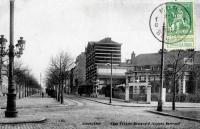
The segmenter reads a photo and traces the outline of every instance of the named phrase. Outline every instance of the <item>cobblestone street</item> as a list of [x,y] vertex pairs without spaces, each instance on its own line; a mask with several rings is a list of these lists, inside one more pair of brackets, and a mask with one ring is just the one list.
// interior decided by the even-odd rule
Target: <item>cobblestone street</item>
[[[164,129],[169,128],[182,129],[186,129],[190,128],[195,129],[199,128],[200,123],[186,120],[183,120],[166,116],[156,115],[157,114],[152,114],[146,111],[151,109],[155,107],[130,107],[112,106],[98,103],[80,98],[75,97],[71,96],[71,97],[68,96],[65,100],[65,105],[61,105],[52,98],[47,98],[33,97],[26,98],[27,100],[34,101],[38,100],[37,102],[39,103],[43,101],[43,104],[38,104],[38,105],[29,102],[29,106],[22,98],[20,101],[27,105],[18,109],[19,116],[28,115],[33,115],[37,116],[38,115],[46,117],[48,119],[43,123],[38,123],[16,124],[1,124],[0,127],[2,129],[17,129],[15,128],[22,129],[76,129],[74,128],[83,129],[93,128],[98,129],[108,129],[106,128],[120,129],[125,128],[130,129],[134,128],[147,129],[151,128]],[[3,110],[1,110],[1,115],[3,115]],[[19,100],[18,103],[19,105]]]

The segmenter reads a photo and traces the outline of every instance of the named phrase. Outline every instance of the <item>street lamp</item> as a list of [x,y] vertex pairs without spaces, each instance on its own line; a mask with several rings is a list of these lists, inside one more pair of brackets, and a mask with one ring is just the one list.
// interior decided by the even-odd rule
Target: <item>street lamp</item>
[[0,44],[1,52],[1,56],[3,56],[4,55],[4,51],[6,46],[7,39],[4,38],[4,35],[1,35],[0,40]]
[[10,40],[8,56],[9,56],[9,69],[8,86],[7,103],[7,105],[5,113],[5,117],[17,117],[16,104],[16,89],[14,85],[13,74],[14,60],[14,56],[20,57],[23,52],[22,51],[24,50],[24,46],[25,42],[22,37],[18,41],[18,42],[15,47],[16,47],[16,52],[15,52],[13,43],[14,37],[14,0],[10,0]]
[[112,62],[113,58],[112,60],[113,56],[112,51],[111,53],[111,63],[107,63],[106,65],[110,65],[111,70],[110,83],[110,98],[109,102],[111,105],[112,101],[112,87],[113,83],[112,74],[112,68],[113,60]]
[[113,56],[111,51],[111,80],[110,93],[110,105],[112,102],[111,103],[112,99],[112,84],[113,86],[112,82],[113,84],[112,79],[112,62],[113,64],[112,60],[112,56]]
[[[23,37],[20,37],[20,41],[19,39],[18,42],[15,46],[15,51],[14,53],[14,48],[13,44],[10,44],[9,48],[10,49],[6,50],[6,44],[7,40],[5,39],[3,35],[1,35],[0,42],[1,56],[1,60],[0,75],[1,77],[1,71],[3,62],[2,61],[2,57],[5,57],[3,56],[8,55],[9,57],[9,69],[8,86],[7,102],[7,106],[5,114],[6,117],[15,117],[17,116],[16,105],[16,101],[15,103],[16,98],[15,87],[14,88],[13,75],[13,70],[14,60],[14,56],[20,57],[23,53],[24,48],[25,40],[23,40]],[[2,84],[2,80],[1,78],[1,82]]]
[[[10,45],[8,50],[5,50],[5,42],[4,42],[4,46],[2,43],[1,46],[1,58],[6,55],[10,56],[9,57],[9,71],[8,82],[8,86],[7,103],[7,107],[5,113],[5,117],[17,117],[16,104],[16,91],[15,91],[16,89],[14,85],[13,74],[14,58],[14,56],[20,57],[23,53],[25,42],[25,40],[23,40],[23,37],[20,37],[20,41],[19,39],[18,42],[15,46],[15,51],[14,48],[13,43],[12,45],[10,41]],[[1,42],[2,40],[3,38],[4,40],[4,36],[1,36]],[[8,41],[6,39],[4,41]]]
[[25,47],[25,40],[23,40],[23,37],[19,37],[21,38],[19,39],[17,44],[15,45],[16,49],[16,53],[15,53],[17,57],[20,57],[23,53],[23,51]]

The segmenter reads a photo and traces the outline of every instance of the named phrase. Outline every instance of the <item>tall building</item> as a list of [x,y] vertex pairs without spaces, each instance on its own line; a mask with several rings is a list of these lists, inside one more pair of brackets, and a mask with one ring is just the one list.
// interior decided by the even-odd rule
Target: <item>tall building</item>
[[121,46],[122,44],[111,40],[111,38],[105,38],[101,40],[96,42],[88,42],[88,44],[85,50],[86,58],[86,78],[87,84],[93,86],[93,90],[96,89],[96,91],[101,89],[111,84],[111,63],[112,65],[112,70],[113,86],[120,84],[125,83],[125,74],[127,71],[127,67],[121,65]]
[[88,81],[93,79],[97,77],[97,69],[98,65],[103,65],[111,63],[111,57],[112,59],[112,64],[115,65],[119,65],[121,62],[121,43],[118,43],[111,40],[111,38],[105,38],[101,40],[96,42],[89,42],[85,51],[86,57],[86,80]]

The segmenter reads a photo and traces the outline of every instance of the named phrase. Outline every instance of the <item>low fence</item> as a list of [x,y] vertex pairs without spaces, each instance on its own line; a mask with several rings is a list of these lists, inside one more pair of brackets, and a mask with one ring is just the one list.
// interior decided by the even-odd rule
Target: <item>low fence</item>
[[[176,102],[185,102],[200,103],[200,94],[177,94],[176,97]],[[146,101],[146,94],[129,94],[129,97],[131,101]],[[121,99],[125,100],[125,93],[121,92],[113,92],[113,98]],[[151,101],[158,101],[159,94],[157,93],[152,93],[151,96]],[[166,94],[166,102],[172,102],[173,98],[173,94]]]
[[129,97],[130,101],[147,101],[147,95],[145,94],[129,94]]
[[[178,102],[189,102],[196,103],[200,103],[200,94],[176,94],[175,101]],[[152,101],[158,101],[159,94],[157,93],[152,93],[151,98]],[[166,94],[166,101],[168,102],[172,102],[173,98],[173,94]]]
[[[129,94],[130,101],[146,101],[146,94]],[[125,93],[122,92],[118,92],[114,91],[113,94],[113,98],[121,99],[125,100]]]
[[115,92],[114,90],[113,94],[113,98],[121,99],[125,100],[125,93],[121,92]]

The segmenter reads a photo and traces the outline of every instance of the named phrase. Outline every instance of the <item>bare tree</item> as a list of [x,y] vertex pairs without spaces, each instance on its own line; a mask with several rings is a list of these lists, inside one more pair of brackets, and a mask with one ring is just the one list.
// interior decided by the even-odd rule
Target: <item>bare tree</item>
[[63,52],[61,52],[57,55],[54,57],[52,57],[50,63],[47,74],[48,79],[47,80],[49,84],[49,85],[54,84],[58,84],[58,86],[56,86],[57,92],[58,90],[57,96],[58,96],[57,100],[61,102],[62,105],[64,101],[63,100],[64,85],[64,81],[68,75],[68,74],[67,70],[68,71],[70,70],[71,66],[73,63],[74,62],[70,55],[66,52],[61,51]]
[[46,75],[47,76],[46,79],[46,84],[47,88],[49,91],[50,93],[50,91],[53,92],[48,94],[52,96],[52,97],[56,97],[57,100],[60,101],[60,99],[58,95],[58,91],[59,77],[59,71],[50,66],[47,70]]
[[14,78],[16,86],[19,96],[20,99],[22,97],[21,93],[23,90],[24,94],[24,97],[30,96],[31,95],[35,93],[36,93],[36,89],[41,89],[41,88],[36,78],[31,74],[31,70],[26,67],[23,67],[23,64],[19,62],[17,62],[16,64],[15,62],[14,71]]
[[[37,81],[34,77],[33,75],[29,75],[28,73],[30,73],[30,69],[29,69],[26,67],[24,67],[22,62],[18,61],[16,61],[14,65],[14,78],[16,91],[18,94],[19,98],[23,97],[27,97],[28,93],[28,90],[30,93],[31,89],[35,94],[36,90],[36,89],[40,89],[39,83]],[[4,69],[5,74],[4,75],[8,77],[8,64],[6,64],[7,69]],[[22,95],[23,93],[23,96]]]
[[166,67],[167,69],[166,76],[169,76],[170,73],[172,78],[173,76],[173,95],[172,106],[172,110],[175,110],[175,102],[177,87],[176,89],[177,85],[177,80],[184,76],[184,71],[192,70],[191,68],[192,62],[190,62],[192,58],[196,55],[194,54],[197,52],[192,49],[188,49],[190,50],[175,50],[171,51],[166,54],[165,60],[167,67]]

